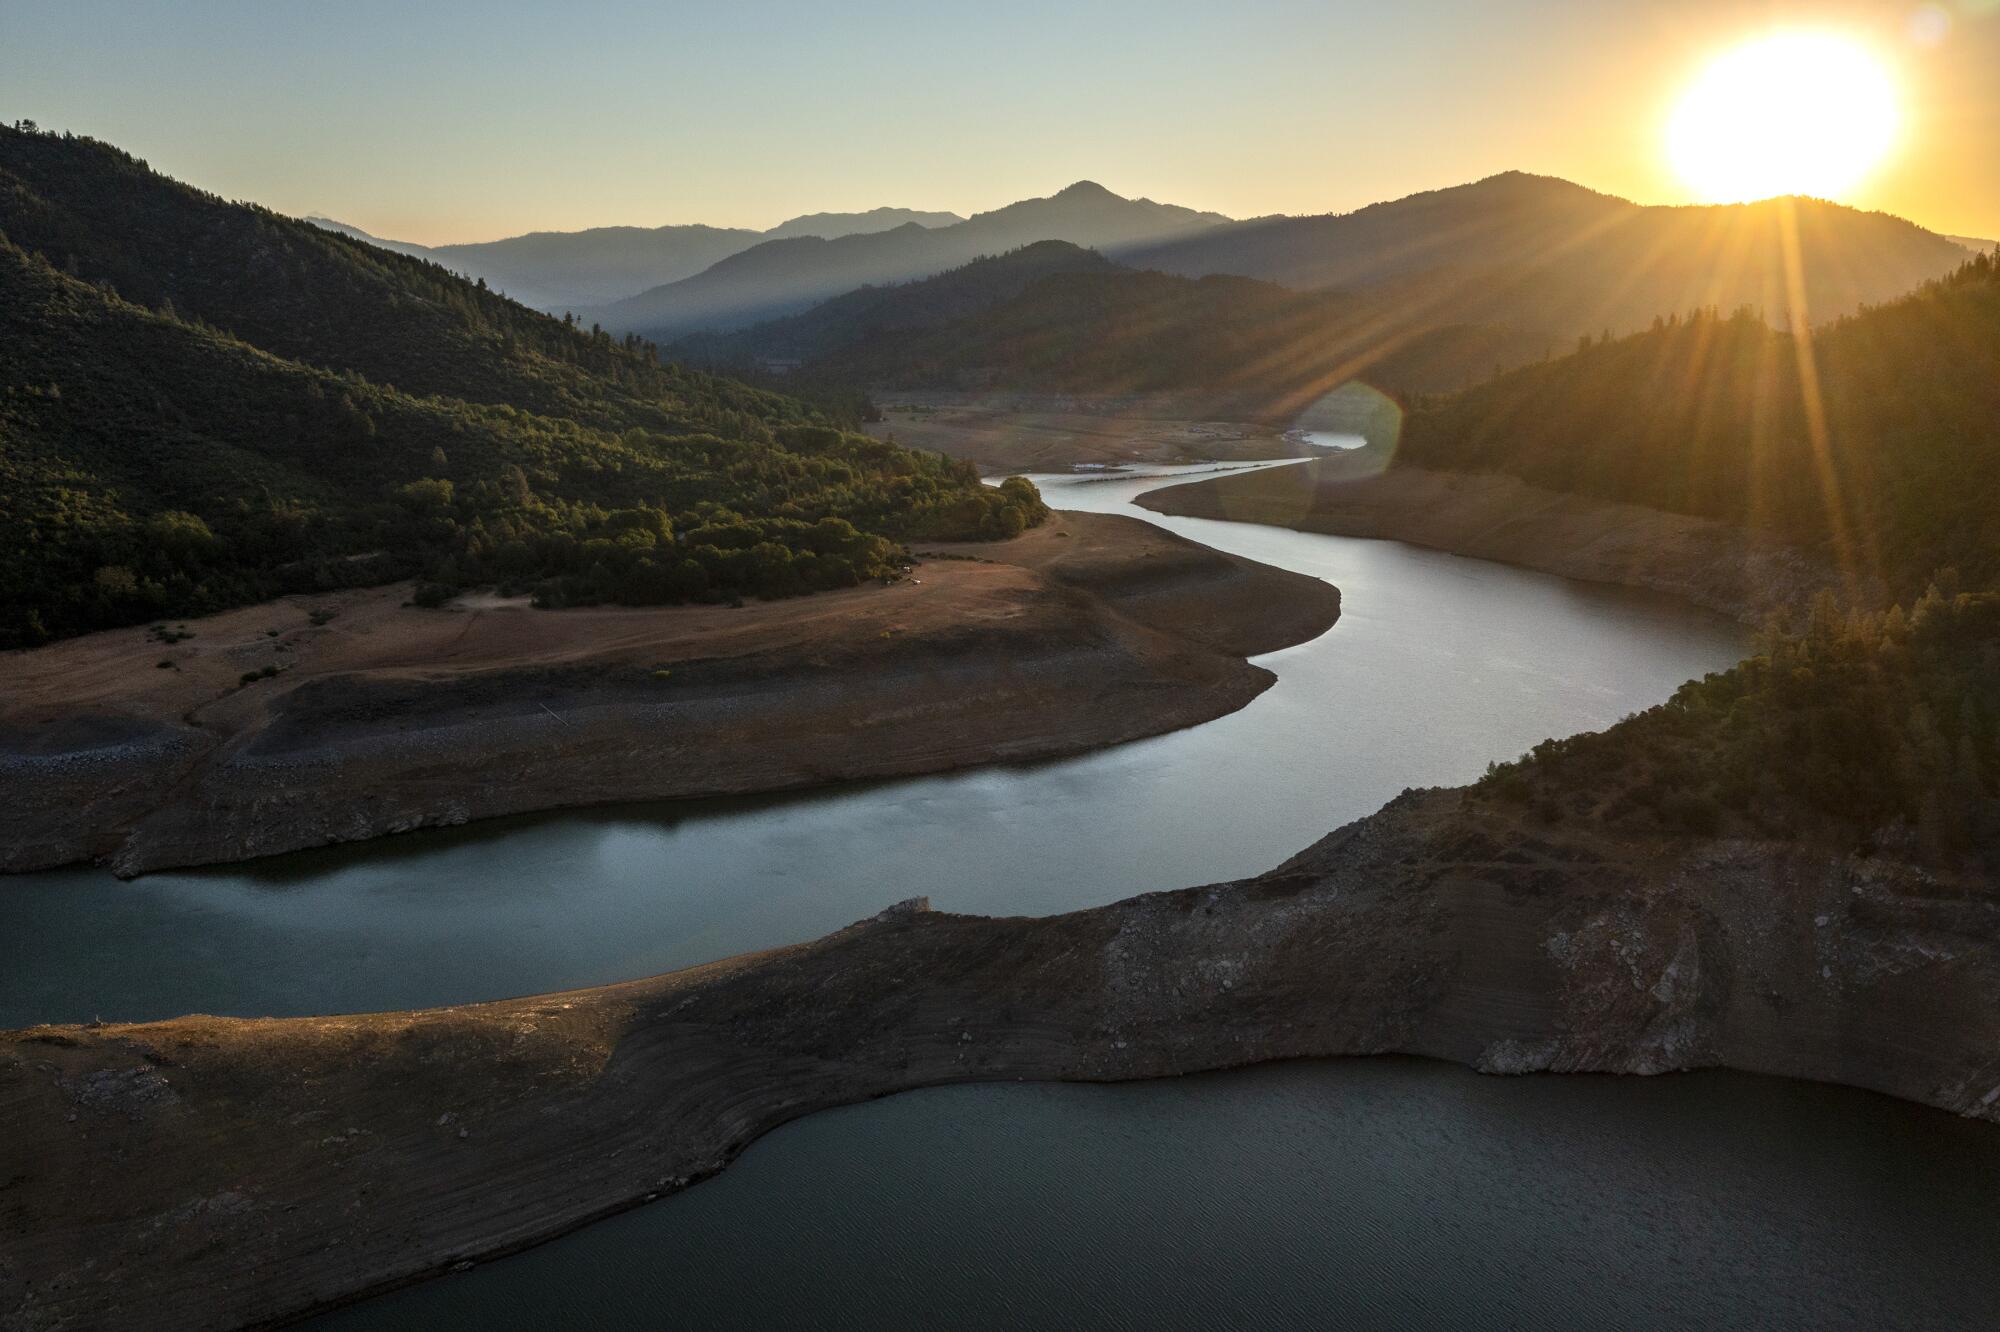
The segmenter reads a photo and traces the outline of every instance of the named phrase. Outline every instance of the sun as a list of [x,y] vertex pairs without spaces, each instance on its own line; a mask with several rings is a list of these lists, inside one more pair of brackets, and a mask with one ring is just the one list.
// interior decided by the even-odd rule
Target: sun
[[1792,193],[1839,200],[1877,166],[1895,143],[1901,122],[1896,89],[1887,67],[1869,49],[1850,37],[1824,32],[1779,32],[1751,41],[1717,57],[1685,92],[1668,122],[1668,158],[1690,188],[1708,203],[1742,202]]

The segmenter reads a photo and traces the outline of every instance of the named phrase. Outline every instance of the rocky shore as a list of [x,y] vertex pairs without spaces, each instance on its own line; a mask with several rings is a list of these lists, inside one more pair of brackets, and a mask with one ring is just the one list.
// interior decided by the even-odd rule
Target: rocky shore
[[188,638],[126,629],[0,657],[0,871],[105,859],[121,874],[228,861],[507,814],[626,801],[736,794],[1062,756],[1207,721],[1246,705],[1273,677],[1244,658],[1316,637],[1338,618],[1339,592],[1323,582],[1221,554],[1124,517],[1067,513],[1011,542],[927,549],[915,576],[899,584],[748,606],[542,611],[484,596],[438,612],[405,607],[406,587],[296,599],[187,622]]
[[1668,593],[1746,622],[1758,623],[1774,612],[1795,611],[1823,589],[1862,605],[1884,602],[1884,590],[1871,582],[1853,582],[1819,554],[1713,520],[1539,489],[1510,476],[1389,467],[1386,452],[1372,448],[1313,462],[1150,491],[1135,502],[1158,513],[1262,523],[1341,536],[1389,539],[1593,582],[1611,583]]
[[1769,843],[1615,839],[1587,820],[1550,826],[1461,792],[1412,792],[1265,875],[1042,919],[947,916],[910,901],[822,940],[606,988],[424,1012],[274,1021],[194,1018],[134,1026],[37,1028],[0,1037],[0,1328],[213,1327],[277,1322],[521,1247],[700,1180],[768,1129],[813,1110],[928,1084],[1017,1078],[1095,1080],[1159,1077],[1280,1058],[1410,1051],[1499,1073],[1732,1068],[1863,1086],[1984,1119],[2000,1119],[2000,965],[1991,885],[1953,882],[1908,865]]

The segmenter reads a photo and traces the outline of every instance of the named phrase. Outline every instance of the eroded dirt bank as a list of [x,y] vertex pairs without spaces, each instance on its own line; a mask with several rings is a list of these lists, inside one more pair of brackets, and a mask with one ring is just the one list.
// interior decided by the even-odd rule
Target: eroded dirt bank
[[524,1245],[702,1178],[767,1129],[815,1109],[933,1083],[1021,1078],[1108,1080],[1163,1076],[1279,1058],[1401,1051],[1456,1060],[1492,1072],[1730,1068],[1855,1084],[1987,1119],[2000,1118],[2000,952],[1993,944],[1993,885],[1945,881],[1904,865],[1759,843],[1609,840],[1591,823],[1531,824],[1510,809],[1442,791],[1411,793],[1263,876],[1048,918],[954,917],[913,902],[818,941],[622,985],[477,1006],[353,1017],[264,1021],[199,1018],[135,1026],[38,1028],[0,1040],[0,1327],[219,1327],[281,1319]]
[[[1065,755],[1211,720],[1247,704],[1273,677],[1243,658],[1316,637],[1338,618],[1338,591],[1320,581],[1221,554],[1124,517],[1065,513],[1011,543],[930,547],[913,580],[784,602],[725,607],[540,611],[483,597],[441,612],[404,608],[405,587],[292,599],[186,623],[193,637],[166,643],[145,629],[114,631],[0,658],[0,869],[18,871],[102,858],[122,873],[226,861],[499,815],[621,801],[743,793]],[[246,685],[239,679],[269,666],[278,674]]]
[[1102,466],[1133,462],[1176,464],[1218,460],[1247,461],[1303,456],[1307,451],[1281,435],[1282,428],[1216,418],[1218,406],[1226,416],[1228,404],[1152,397],[1111,398],[1076,395],[887,393],[882,398],[884,419],[868,428],[873,435],[970,461],[990,476],[1025,471],[1060,471],[1078,464]]
[[1160,513],[1261,523],[1342,536],[1389,539],[1585,580],[1663,591],[1749,623],[1801,607],[1823,588],[1864,603],[1882,600],[1879,586],[1849,583],[1834,566],[1812,553],[1721,522],[1539,489],[1512,477],[1399,468],[1385,470],[1386,458],[1374,450],[1151,491],[1134,502]]

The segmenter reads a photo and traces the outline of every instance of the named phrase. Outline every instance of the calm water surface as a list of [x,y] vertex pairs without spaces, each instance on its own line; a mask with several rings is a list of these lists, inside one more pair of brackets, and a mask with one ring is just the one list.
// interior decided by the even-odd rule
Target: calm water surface
[[1164,1082],[1097,1087],[1032,1084],[934,1089],[816,1115],[769,1134],[715,1180],[524,1254],[372,1301],[315,1324],[320,1332],[418,1329],[902,1327],[1856,1329],[1993,1327],[2000,1280],[1993,1261],[2000,1154],[1994,1128],[1866,1094],[1743,1076],[1489,1078],[1426,1060],[1377,1059],[1300,1063]]
[[[998,914],[1046,914],[1163,889],[1259,873],[1410,786],[1460,783],[1546,737],[1605,726],[1740,655],[1738,627],[1677,604],[1400,546],[1207,520],[1154,519],[1200,542],[1334,581],[1345,598],[1341,624],[1318,640],[1259,659],[1279,681],[1245,710],[1200,727],[1072,760],[768,799],[612,809],[434,832],[199,872],[156,874],[127,884],[94,869],[15,877],[0,891],[0,1028],[39,1021],[136,1020],[184,1014],[289,1015],[458,1003],[619,980],[827,933],[906,897],[927,893],[939,909]],[[1128,500],[1187,468],[1144,468],[1145,475],[1037,478],[1058,506],[1137,513]]]
[[[1288,1066],[1124,1087],[1013,1085],[936,1089],[810,1117],[766,1137],[716,1181],[527,1253],[322,1319],[327,1329],[1098,1325],[1116,1327],[1851,1327],[1992,1325],[2000,1235],[2000,1137],[1990,1128],[1860,1093],[1743,1077],[1489,1079],[1422,1060],[1365,1060]],[[1739,629],[1677,604],[1398,546],[1209,521],[1151,518],[1204,543],[1337,582],[1345,596],[1341,625],[1317,641],[1263,658],[1279,683],[1231,718],[1079,759],[780,798],[559,815],[123,884],[95,870],[26,877],[0,891],[0,1023],[211,1012],[289,1014],[458,1002],[617,979],[824,933],[915,893],[951,910],[1039,914],[1263,870],[1408,786],[1461,782],[1546,736],[1602,727],[1740,654]],[[1117,512],[1176,468],[1141,475],[1038,478],[1058,506]]]

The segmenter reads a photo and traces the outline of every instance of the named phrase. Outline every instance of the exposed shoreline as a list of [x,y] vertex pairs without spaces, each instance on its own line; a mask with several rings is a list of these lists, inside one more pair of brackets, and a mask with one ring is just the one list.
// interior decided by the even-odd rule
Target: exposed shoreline
[[146,1326],[187,1327],[282,1321],[532,1244],[715,1173],[760,1134],[810,1111],[927,1085],[1020,1078],[1101,1081],[1170,1076],[1282,1058],[1400,1052],[1452,1060],[1487,1072],[1578,1071],[1653,1073],[1715,1066],[1866,1087],[1990,1121],[2000,1119],[1990,1053],[2000,1035],[2000,959],[1967,888],[1908,866],[1779,844],[1612,837],[1587,824],[1546,826],[1449,790],[1409,794],[1262,876],[1039,919],[938,914],[913,901],[820,940],[609,987],[419,1012],[277,1020],[187,1018],[143,1025],[43,1028],[0,1035],[0,1215],[11,1238],[0,1273],[0,1327],[116,1326],[120,1310],[145,1310]]
[[1151,490],[1134,503],[1162,514],[1251,522],[1341,536],[1387,539],[1567,577],[1667,593],[1749,624],[1802,608],[1822,589],[1862,603],[1880,602],[1885,594],[1874,584],[1853,584],[1820,556],[1759,533],[1707,519],[1544,490],[1505,475],[1390,468],[1382,451],[1369,449],[1288,467]]
[[[748,606],[536,612],[522,605],[429,612],[401,608],[401,588],[292,600],[188,622],[194,638],[165,646],[138,630],[115,631],[0,658],[0,869],[22,871],[102,858],[121,874],[230,861],[490,817],[623,802],[767,792],[1070,755],[1207,721],[1248,704],[1274,677],[1244,659],[1318,636],[1338,618],[1339,592],[1321,581],[1218,553],[1123,516],[1059,513],[1043,528],[1006,543],[923,547],[931,555],[905,583]],[[237,675],[277,663],[277,677],[240,687]]]
[[1281,427],[1218,417],[1215,403],[1146,397],[1109,399],[1075,395],[913,393],[883,392],[883,420],[868,426],[870,433],[914,448],[935,450],[973,463],[986,475],[1057,471],[1077,465],[1110,466],[1134,462],[1160,464],[1258,461],[1310,456],[1314,453],[1283,434]]
[[[1447,1059],[1485,1072],[1590,1071],[1647,1074],[1716,1067],[1857,1086],[1999,1123],[2000,954],[1988,925],[1990,889],[1895,861],[1798,845],[1618,835],[1584,821],[1551,825],[1457,791],[1411,792],[1261,876],[1038,919],[944,915],[915,900],[819,940],[599,988],[414,1012],[274,1020],[209,1018],[0,1032],[0,1164],[0,1278],[0,1328],[118,1325],[122,1311],[145,1309],[144,1326],[257,1325],[289,1321],[547,1239],[715,1174],[762,1133],[816,1110],[941,1083],[1028,1079],[1103,1081],[1164,1077],[1296,1057],[1400,1053]],[[1173,624],[1246,654],[1279,630],[1240,594],[1276,570],[1221,568],[1177,540],[1136,561],[1120,536],[1098,540],[1081,515],[1061,515],[1034,567],[1036,606],[1082,599],[1120,625],[1112,642],[1147,642]],[[269,753],[286,751],[296,728],[323,746],[334,719],[398,717],[393,693],[353,711],[299,712],[258,731]],[[1016,578],[1029,569],[938,558],[920,575]],[[994,547],[939,552],[990,559]]]

